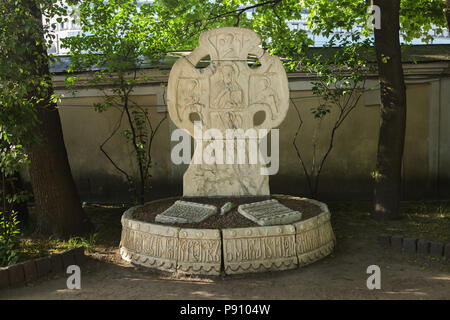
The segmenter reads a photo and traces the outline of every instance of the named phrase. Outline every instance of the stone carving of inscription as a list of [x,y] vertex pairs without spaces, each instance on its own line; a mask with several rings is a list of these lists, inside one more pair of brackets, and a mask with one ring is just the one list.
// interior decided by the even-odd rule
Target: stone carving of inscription
[[[187,130],[194,137],[196,144],[193,159],[202,159],[205,149],[211,147],[211,141],[201,136],[194,136],[194,119],[199,119],[203,133],[210,129],[217,129],[222,135],[222,145],[225,151],[227,130],[234,129],[270,129],[279,126],[285,117],[289,107],[289,93],[286,73],[278,57],[269,55],[260,47],[261,41],[259,36],[252,30],[231,27],[208,30],[199,37],[200,46],[189,55],[177,60],[170,73],[168,87],[168,110],[171,118],[177,127]],[[227,196],[270,195],[268,175],[261,175],[261,164],[259,159],[256,163],[248,161],[239,164],[222,162],[208,163],[191,163],[184,176],[183,196]],[[211,63],[205,68],[195,67],[201,59],[209,55]],[[256,58],[262,63],[259,67],[250,67],[247,62],[249,56]],[[256,113],[264,113],[264,120],[256,126],[254,120]],[[245,142],[244,152],[248,154],[249,140],[262,138],[248,138],[237,137]]]
[[271,270],[283,270],[296,268],[298,263],[295,247],[295,228],[291,225],[278,226],[247,228],[226,229],[222,230],[222,236],[224,256],[224,266],[226,274],[230,274],[254,272],[261,272]]
[[275,199],[270,199],[272,200],[267,200],[258,202],[240,205],[238,208],[238,212],[242,215],[258,224],[262,226],[285,224],[287,224],[301,220],[302,214],[301,212],[293,210],[281,204]]
[[218,275],[222,271],[229,274],[291,269],[309,264],[330,254],[335,246],[336,240],[330,223],[330,214],[326,205],[317,201],[303,198],[285,197],[291,199],[296,199],[308,201],[320,207],[322,213],[306,220],[286,225],[244,228],[230,229],[191,229],[157,225],[133,219],[133,211],[142,206],[133,207],[126,211],[122,217],[122,234],[120,248],[120,254],[126,260],[136,264],[168,271],[192,274]]
[[220,275],[221,271],[221,242],[220,231],[216,229],[181,229],[179,233],[179,245],[177,270],[182,273],[197,274]]
[[155,222],[162,223],[197,223],[202,221],[213,215],[217,212],[216,206],[197,203],[178,200],[170,207],[162,213],[157,215],[155,218]]
[[307,201],[319,206],[322,211],[319,215],[300,222],[294,223],[296,230],[296,250],[299,262],[299,266],[305,266],[328,255],[332,252],[336,241],[330,220],[330,213],[326,204],[310,199],[303,198],[303,200]]
[[130,209],[122,216],[122,236],[120,252],[123,258],[128,261],[133,263],[166,271],[172,272],[176,271],[179,239],[178,238],[179,228],[158,225],[142,222],[132,219],[132,212],[141,206],[137,206]]

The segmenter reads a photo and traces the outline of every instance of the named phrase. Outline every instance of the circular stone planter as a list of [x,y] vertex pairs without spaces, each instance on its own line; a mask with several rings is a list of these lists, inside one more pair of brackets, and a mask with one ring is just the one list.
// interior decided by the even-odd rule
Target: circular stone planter
[[[183,228],[140,221],[132,218],[134,211],[142,206],[136,206],[129,209],[122,215],[122,233],[120,247],[120,253],[122,258],[134,264],[166,271],[202,275],[219,275],[223,272],[231,274],[285,270],[305,266],[330,254],[335,246],[335,238],[330,221],[330,213],[326,204],[310,199],[282,195],[277,197],[307,201],[319,207],[322,211],[313,217],[290,224],[269,226],[221,229],[201,229]],[[150,203],[167,200],[161,199]]]

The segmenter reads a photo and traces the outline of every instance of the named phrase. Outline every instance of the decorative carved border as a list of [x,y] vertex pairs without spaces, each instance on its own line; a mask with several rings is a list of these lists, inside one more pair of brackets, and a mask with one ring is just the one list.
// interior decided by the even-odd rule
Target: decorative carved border
[[224,258],[224,270],[226,274],[257,272],[272,270],[279,270],[294,269],[298,265],[295,246],[295,229],[293,225],[279,225],[273,226],[227,229],[222,230],[222,235]]
[[310,264],[330,254],[335,246],[336,240],[331,224],[330,219],[331,215],[326,204],[312,199],[304,198],[298,198],[296,199],[307,201],[320,207],[322,211],[319,215],[306,220],[295,223],[294,225],[296,229],[296,248],[299,264],[300,267]]
[[[307,201],[320,207],[322,211],[319,215],[293,224],[244,228],[224,229],[187,229],[143,222],[133,219],[133,212],[142,206],[131,207],[122,215],[122,236],[120,246],[120,253],[122,258],[132,263],[165,271],[189,274],[212,275],[220,275],[222,271],[229,274],[286,270],[304,266],[312,263],[330,254],[335,246],[336,240],[330,221],[331,215],[326,204],[315,200],[284,195],[275,195],[281,198]],[[150,203],[168,200],[162,199]]]
[[179,242],[178,235],[180,228],[148,223],[133,219],[133,215],[134,211],[143,206],[136,206],[127,210],[122,217],[122,234],[120,246],[120,253],[123,259],[132,263],[165,271],[176,271],[177,264],[178,246]]
[[189,274],[197,274],[220,275],[221,271],[222,254],[220,229],[181,229],[179,233],[179,246],[177,268],[178,272]]

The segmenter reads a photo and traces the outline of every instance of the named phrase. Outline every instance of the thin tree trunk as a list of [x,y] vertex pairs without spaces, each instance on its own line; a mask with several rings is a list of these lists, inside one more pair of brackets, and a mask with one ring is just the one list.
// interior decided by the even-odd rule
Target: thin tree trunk
[[398,218],[401,192],[401,170],[405,136],[406,120],[406,93],[401,58],[401,49],[399,39],[399,16],[400,0],[373,0],[373,4],[379,6],[381,10],[381,29],[375,29],[375,45],[378,67],[381,95],[381,117],[379,133],[378,149],[375,175],[374,206],[372,215],[376,220]]
[[139,153],[140,151],[137,144],[137,137],[136,130],[134,126],[132,117],[129,109],[128,100],[129,102],[128,92],[125,95],[125,99],[124,107],[127,117],[131,132],[132,132],[132,141],[133,147],[135,151],[138,164],[139,172],[139,185],[136,183],[137,188],[136,193],[137,199],[139,204],[143,204],[145,201],[145,189],[144,172],[142,159]]
[[[70,236],[82,234],[89,230],[91,226],[82,208],[75,184],[72,176],[65,147],[59,113],[55,104],[51,101],[52,89],[50,87],[44,100],[36,106],[37,117],[39,122],[34,133],[41,138],[41,143],[28,149],[30,160],[29,167],[36,208],[36,215],[37,223],[36,234],[44,236],[52,236],[60,238],[66,238]],[[47,82],[51,84],[49,65],[47,58],[47,63],[41,63],[36,70],[41,76],[50,78]],[[41,45],[30,42],[30,46],[35,46],[38,56],[47,56],[42,34]],[[30,8],[35,18],[41,20],[41,14],[36,1],[30,1]]]

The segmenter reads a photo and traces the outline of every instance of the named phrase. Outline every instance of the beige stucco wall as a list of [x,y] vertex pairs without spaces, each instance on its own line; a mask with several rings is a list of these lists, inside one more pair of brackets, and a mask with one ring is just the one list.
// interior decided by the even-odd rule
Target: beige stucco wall
[[[120,116],[120,110],[110,109],[101,113],[94,111],[92,104],[99,101],[100,97],[85,97],[77,98],[70,97],[61,99],[60,112],[66,145],[73,174],[84,201],[94,201],[119,202],[128,200],[126,178],[118,172],[99,149],[100,144],[111,134]],[[320,183],[320,196],[325,199],[343,198],[350,199],[370,198],[372,190],[372,179],[370,174],[375,166],[379,120],[379,106],[365,106],[364,95],[355,109],[337,131],[333,149],[328,158],[323,170]],[[407,89],[408,113],[404,165],[404,195],[408,198],[419,198],[427,196],[425,187],[428,182],[429,134],[429,84],[408,84]],[[295,109],[291,106],[286,119],[280,127],[280,169],[278,174],[270,177],[271,191],[300,195],[309,195],[304,174],[292,143],[293,138],[298,125],[298,117]],[[173,126],[166,119],[156,136],[152,149],[152,155],[154,164],[152,168],[153,187],[148,199],[181,192],[181,178],[184,166],[181,170],[170,162],[170,133]],[[310,90],[295,90],[290,93],[300,111],[304,122],[298,141],[307,166],[311,166],[314,134],[318,135],[317,154],[320,159],[327,146],[335,113],[328,114],[318,128],[319,122],[313,118],[311,110],[318,102]],[[123,131],[126,126],[124,117],[121,128],[105,147],[109,154],[119,166],[129,172],[137,172],[132,150],[123,137]],[[148,110],[154,126],[166,114],[156,107],[158,103],[156,95],[141,95],[132,98]]]
[[[327,159],[320,177],[319,189],[322,196],[329,199],[342,196],[349,198],[364,198],[369,197],[372,191],[372,183],[371,172],[375,169],[379,122],[379,106],[366,106],[363,95],[357,106],[337,130],[334,141],[333,148]],[[428,174],[427,166],[428,156],[428,84],[412,84],[407,86],[407,96],[408,106],[406,139],[404,163],[405,193],[418,194],[414,189],[414,184],[426,181]],[[310,169],[313,157],[314,135],[318,134],[317,143],[316,162],[322,158],[329,144],[332,127],[337,116],[336,108],[321,121],[316,120],[310,110],[319,103],[317,98],[310,98],[311,91],[291,92],[291,96],[299,109],[304,122],[298,144],[302,151],[304,159]],[[304,194],[308,191],[304,173],[292,143],[294,134],[299,123],[295,109],[291,106],[287,118],[280,128],[280,174],[271,178],[271,186],[275,189],[285,192]]]
[[430,84],[418,84],[407,86],[407,122],[405,143],[403,165],[403,189],[405,198],[425,198],[429,196],[429,153],[430,107],[429,103],[430,99]]
[[[128,198],[128,189],[126,176],[119,172],[100,149],[100,145],[112,134],[118,125],[120,129],[116,133],[104,146],[105,150],[117,166],[129,173],[137,176],[138,170],[132,146],[125,138],[124,131],[128,128],[126,114],[123,115],[120,126],[121,110],[113,107],[103,112],[94,111],[93,103],[102,101],[101,97],[83,97],[81,98],[68,98],[62,99],[59,108],[62,123],[64,138],[73,175],[81,194],[82,198],[88,201],[100,199],[106,201],[113,199],[123,200]],[[164,121],[160,127],[159,132],[155,137],[152,144],[152,154],[153,166],[151,171],[155,187],[164,186],[170,164],[170,154],[168,121]],[[148,110],[152,125],[155,128],[165,114],[156,112],[156,95],[132,97],[134,101]]]
[[[362,186],[366,188],[369,181],[370,173],[373,169],[376,152],[377,122],[378,107],[365,107],[361,100],[349,116],[337,130],[334,141],[333,148],[326,161],[320,177],[320,190],[326,194],[338,190],[345,191],[350,197],[352,193],[361,191]],[[320,102],[315,98],[301,98],[313,95],[309,90],[301,92],[291,92],[291,96],[299,109],[303,122],[302,129],[299,134],[298,145],[306,165],[310,172],[313,159],[314,144],[316,144],[316,163],[322,159],[329,145],[332,129],[337,116],[337,110],[333,107],[331,113],[325,116],[322,121],[316,120],[310,110]],[[293,138],[299,124],[298,116],[292,105],[285,121],[280,127],[280,174],[272,178],[271,183],[274,188],[282,187],[282,192],[293,192],[304,194],[308,192],[305,176],[295,150],[292,144]]]
[[437,151],[439,161],[436,166],[438,171],[436,175],[438,188],[437,193],[439,198],[447,199],[450,198],[450,89],[450,78],[443,79],[438,83],[436,85],[438,94],[436,98],[442,106],[439,113],[439,117],[437,117],[436,132],[438,139],[439,147]]

